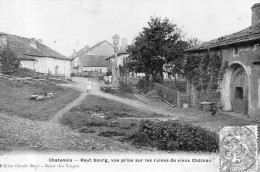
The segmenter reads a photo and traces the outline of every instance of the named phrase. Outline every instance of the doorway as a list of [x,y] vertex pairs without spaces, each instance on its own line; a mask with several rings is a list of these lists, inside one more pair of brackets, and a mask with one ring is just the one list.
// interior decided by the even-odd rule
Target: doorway
[[235,64],[236,65],[232,66],[234,70],[233,69],[233,73],[231,77],[230,88],[231,86],[231,102],[232,110],[237,113],[248,114],[248,83],[246,71],[244,69],[241,65]]

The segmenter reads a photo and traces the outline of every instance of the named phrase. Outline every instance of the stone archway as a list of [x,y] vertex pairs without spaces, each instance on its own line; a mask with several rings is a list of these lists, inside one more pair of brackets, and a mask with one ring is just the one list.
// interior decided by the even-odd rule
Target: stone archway
[[249,89],[248,91],[249,85],[248,72],[243,64],[239,62],[234,62],[229,65],[229,67],[226,72],[223,79],[221,93],[221,101],[223,106],[223,110],[226,111],[233,111],[238,113],[247,114],[248,114],[249,97]]

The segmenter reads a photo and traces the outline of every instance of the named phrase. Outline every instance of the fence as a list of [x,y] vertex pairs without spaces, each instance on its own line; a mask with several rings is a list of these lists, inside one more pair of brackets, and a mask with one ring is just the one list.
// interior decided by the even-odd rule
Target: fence
[[123,77],[119,77],[119,81],[122,82],[127,85],[134,85],[135,86],[138,82],[140,79],[141,78],[135,78]]
[[166,100],[172,104],[175,105],[179,106],[180,105],[179,102],[179,92],[176,90],[171,89],[164,86],[158,83],[154,83],[154,85],[153,89],[157,91],[158,93],[162,95],[163,99]]
[[[159,94],[161,94],[163,99],[166,100],[172,104],[178,106],[182,106],[184,102],[185,103],[189,104],[190,107],[199,106],[201,102],[207,101],[216,103],[220,102],[220,93],[215,91],[202,91],[198,92],[193,90],[194,91],[189,90],[188,92],[187,90],[187,86],[185,81],[178,81],[174,83],[172,82],[170,82],[166,83],[168,86],[163,85],[158,83],[153,83],[152,89],[156,90]],[[121,77],[120,76],[119,81],[123,82],[128,85],[136,85],[140,79],[141,78],[135,78]],[[185,90],[186,92],[178,90],[172,88],[177,88],[175,87],[182,88],[181,90]],[[171,87],[168,85],[171,83]]]
[[183,104],[183,103],[187,103],[190,107],[193,107],[200,106],[200,103],[206,101],[218,103],[220,102],[220,93],[215,91],[206,91],[196,92],[196,91],[188,93],[183,93],[177,90],[171,89],[164,86],[158,83],[154,83],[154,85],[153,89],[155,89],[158,93],[162,95],[164,99],[175,105],[180,106],[184,105]]
[[165,80],[163,86],[167,87],[171,89],[180,91],[181,92],[186,92],[187,90],[187,82],[185,81],[169,81]]

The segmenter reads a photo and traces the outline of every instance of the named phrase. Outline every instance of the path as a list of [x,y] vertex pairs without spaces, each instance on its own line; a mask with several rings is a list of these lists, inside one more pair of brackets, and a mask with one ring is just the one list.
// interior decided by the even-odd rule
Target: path
[[87,94],[86,92],[83,92],[78,98],[71,103],[65,106],[64,108],[57,112],[49,122],[52,123],[59,123],[59,118],[63,116],[62,115],[69,111],[72,108],[80,104],[80,102],[86,98]]
[[72,108],[78,105],[85,99],[88,94],[86,88],[86,81],[89,79],[85,78],[73,77],[75,78],[72,78],[74,82],[69,84],[58,84],[62,86],[72,87],[76,89],[81,92],[81,95],[75,100],[71,103],[67,105],[62,109],[55,114],[49,122],[52,123],[59,123],[59,120],[58,120],[61,116],[67,112]]

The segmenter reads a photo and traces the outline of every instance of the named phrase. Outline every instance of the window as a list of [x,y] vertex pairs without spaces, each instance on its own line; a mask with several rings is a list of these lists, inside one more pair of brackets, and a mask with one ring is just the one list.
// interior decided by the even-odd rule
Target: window
[[243,99],[243,87],[236,87],[235,90],[235,98],[239,99]]
[[234,55],[238,55],[239,51],[239,49],[240,48],[236,47],[234,49]]

